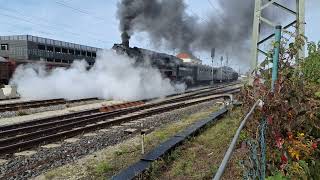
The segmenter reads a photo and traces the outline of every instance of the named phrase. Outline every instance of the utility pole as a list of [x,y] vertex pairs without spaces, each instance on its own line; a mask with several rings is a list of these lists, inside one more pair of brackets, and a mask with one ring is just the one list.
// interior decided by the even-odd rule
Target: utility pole
[[212,64],[212,71],[211,69],[212,73],[211,71],[212,79],[211,85],[213,86],[214,82],[214,62],[215,52],[215,48],[212,48],[211,52]]
[[220,61],[221,61],[220,74],[221,72],[220,77],[220,83],[222,83],[222,76],[223,78],[222,74],[222,70],[223,64],[222,65],[223,60],[223,56],[221,56]]
[[[268,7],[279,8],[288,13],[294,15],[295,19],[290,23],[282,27],[285,30],[295,25],[296,25],[296,31],[297,35],[305,35],[305,0],[287,0],[290,1],[295,1],[297,9],[293,10],[279,3],[281,0],[269,0],[269,2],[262,4],[263,0],[255,0],[254,18],[253,23],[252,41],[251,64],[250,71],[251,73],[256,71],[258,67],[258,57],[260,52],[265,55],[269,55],[258,47],[271,38],[275,36],[274,33],[260,40],[260,26],[262,22],[270,26],[274,29],[277,24],[272,21],[267,19],[262,16],[262,11]],[[305,49],[306,48],[302,47],[298,54],[298,58],[304,58],[305,54]]]
[[229,57],[227,52],[226,54],[226,66],[230,65],[229,64]]

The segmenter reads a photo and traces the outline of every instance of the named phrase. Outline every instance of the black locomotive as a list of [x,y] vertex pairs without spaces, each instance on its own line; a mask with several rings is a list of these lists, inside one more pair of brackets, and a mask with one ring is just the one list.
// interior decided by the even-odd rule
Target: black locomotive
[[[146,61],[154,67],[158,68],[162,75],[170,79],[174,82],[184,82],[189,86],[203,84],[208,84],[213,80],[217,82],[236,81],[238,78],[238,73],[231,68],[226,66],[218,68],[213,68],[209,66],[200,64],[185,63],[180,59],[174,56],[162,53],[160,53],[136,47],[132,48],[125,44],[114,44],[113,49],[119,54],[125,54],[132,58],[136,60],[136,63],[141,64],[146,63]],[[213,69],[213,74],[211,73]]]

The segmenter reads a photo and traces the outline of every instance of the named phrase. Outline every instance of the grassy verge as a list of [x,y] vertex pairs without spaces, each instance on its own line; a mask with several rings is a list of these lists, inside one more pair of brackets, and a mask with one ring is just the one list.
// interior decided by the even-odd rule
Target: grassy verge
[[[122,169],[127,167],[140,159],[141,158],[140,135],[132,139],[115,146],[113,146],[89,156],[81,160],[74,164],[64,166],[51,171],[40,177],[37,179],[106,179],[106,177],[111,177],[117,173]],[[212,107],[203,112],[196,113],[188,117],[184,117],[181,121],[166,125],[151,133],[146,136],[145,147],[147,152],[149,151],[175,134],[198,120],[206,117],[210,114],[215,111],[220,107],[216,106],[212,106]]]
[[[190,179],[211,179],[218,168],[237,128],[241,119],[241,114],[240,109],[237,109],[230,113],[224,118],[219,121],[214,125],[204,131],[203,133],[187,142],[178,148],[169,156],[153,164],[153,170],[148,175],[150,179],[179,179],[183,180]],[[238,159],[236,154],[228,168],[229,171],[225,174],[225,177],[231,177],[231,179],[241,179],[241,168],[237,165]]]

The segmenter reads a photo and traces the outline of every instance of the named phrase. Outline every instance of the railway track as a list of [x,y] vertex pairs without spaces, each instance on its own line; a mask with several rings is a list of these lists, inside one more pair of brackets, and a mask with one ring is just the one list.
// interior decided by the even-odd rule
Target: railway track
[[35,147],[44,144],[61,140],[65,138],[72,137],[84,133],[96,130],[147,117],[181,108],[190,106],[215,99],[214,95],[224,93],[234,93],[238,91],[240,87],[232,87],[236,84],[231,84],[209,89],[205,89],[195,92],[189,92],[183,95],[172,96],[171,99],[163,100],[159,102],[155,102],[145,103],[141,101],[123,104],[116,107],[106,107],[102,110],[97,109],[60,116],[43,119],[17,124],[4,126],[0,127],[0,154],[4,155],[13,153]]
[[98,100],[98,98],[87,98],[85,99],[69,100],[61,99],[57,99],[41,100],[37,100],[31,101],[21,102],[6,104],[0,104],[0,112],[15,111],[23,110],[33,108],[45,107],[63,104],[68,104],[86,101],[89,101]]

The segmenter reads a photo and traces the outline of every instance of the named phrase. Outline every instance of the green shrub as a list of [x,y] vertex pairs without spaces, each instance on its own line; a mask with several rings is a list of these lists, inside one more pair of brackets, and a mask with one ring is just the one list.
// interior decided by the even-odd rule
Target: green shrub
[[103,163],[99,163],[96,167],[95,170],[97,174],[102,175],[106,173],[108,173],[108,172],[113,170],[113,168],[110,164],[106,162],[101,162]]
[[304,74],[306,79],[311,82],[318,83],[320,83],[320,43],[319,41],[318,45],[313,42],[310,42],[308,45],[308,51],[309,55],[302,64],[302,70]]
[[287,178],[283,176],[280,172],[277,172],[274,176],[270,176],[265,179],[267,180],[287,180]]

